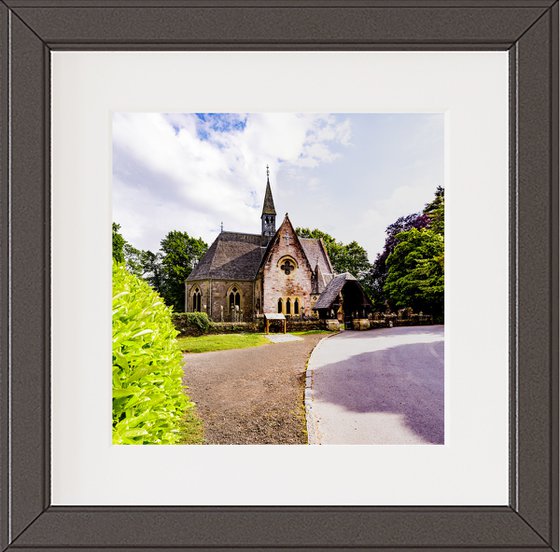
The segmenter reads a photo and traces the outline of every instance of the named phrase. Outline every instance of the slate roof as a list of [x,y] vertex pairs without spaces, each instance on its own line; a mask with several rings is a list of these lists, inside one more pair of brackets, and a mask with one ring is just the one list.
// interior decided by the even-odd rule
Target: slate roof
[[333,303],[344,286],[349,281],[358,281],[351,273],[346,272],[335,276],[327,285],[325,289],[320,296],[313,309],[325,309],[330,308]]
[[[259,234],[251,234],[222,231],[188,277],[187,281],[214,279],[237,280],[254,280],[266,254],[267,246],[272,244],[274,240]],[[313,271],[318,265],[318,293],[324,292],[333,277],[333,269],[322,240],[313,238],[298,238],[298,239]],[[273,210],[272,196],[270,195],[271,204]]]
[[310,264],[310,265],[314,271],[316,266],[319,266],[318,283],[319,293],[323,291],[331,280],[334,272],[324,245],[321,239],[311,238],[304,238],[300,237],[299,240]]
[[276,215],[276,213],[272,194],[269,180],[267,178],[267,183],[264,200],[263,205],[262,215]]
[[201,280],[212,278],[216,279],[239,280],[255,280],[258,271],[265,251],[268,240],[259,234],[250,234],[222,231],[190,274],[186,281]]

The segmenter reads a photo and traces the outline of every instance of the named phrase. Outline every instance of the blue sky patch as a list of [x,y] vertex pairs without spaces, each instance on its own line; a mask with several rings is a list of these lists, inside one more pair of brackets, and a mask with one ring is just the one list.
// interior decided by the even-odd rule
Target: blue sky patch
[[222,133],[235,132],[241,132],[246,128],[247,117],[234,113],[196,113],[197,123],[197,135],[202,140],[210,140],[212,132]]

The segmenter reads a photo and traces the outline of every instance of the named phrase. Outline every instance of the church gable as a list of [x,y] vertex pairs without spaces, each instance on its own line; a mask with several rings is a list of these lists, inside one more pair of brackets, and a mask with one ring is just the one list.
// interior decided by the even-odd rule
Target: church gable
[[287,314],[311,314],[310,296],[312,288],[313,271],[303,248],[287,214],[271,242],[264,257],[261,271],[262,273],[263,312],[283,312]]

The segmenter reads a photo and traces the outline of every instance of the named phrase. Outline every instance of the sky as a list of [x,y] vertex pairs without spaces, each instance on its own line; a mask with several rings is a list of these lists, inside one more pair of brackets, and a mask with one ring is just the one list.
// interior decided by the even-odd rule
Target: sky
[[387,226],[401,216],[420,211],[432,198],[437,186],[444,186],[444,114],[344,114],[280,113],[218,114],[114,113],[113,118],[113,221],[120,224],[123,236],[136,248],[157,251],[161,240],[171,230],[182,230],[211,244],[219,233],[221,223],[227,231],[261,233],[260,218],[266,183],[266,165],[270,166],[270,181],[277,213],[277,228],[287,212],[293,225],[323,230],[345,244],[355,240],[367,250],[370,261],[382,250]]

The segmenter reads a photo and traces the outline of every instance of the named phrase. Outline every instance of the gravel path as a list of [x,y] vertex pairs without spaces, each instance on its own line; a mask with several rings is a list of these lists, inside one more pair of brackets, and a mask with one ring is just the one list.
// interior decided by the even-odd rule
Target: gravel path
[[189,388],[187,392],[197,405],[197,410],[204,423],[206,443],[211,444],[307,444],[303,401],[305,369],[308,358],[315,346],[326,335],[322,334],[310,334],[297,341],[271,344],[251,348],[185,355],[185,383]]
[[309,363],[312,386],[309,408],[310,444],[444,444],[444,326],[438,326],[389,328],[360,332],[344,332],[323,341],[314,351]]

